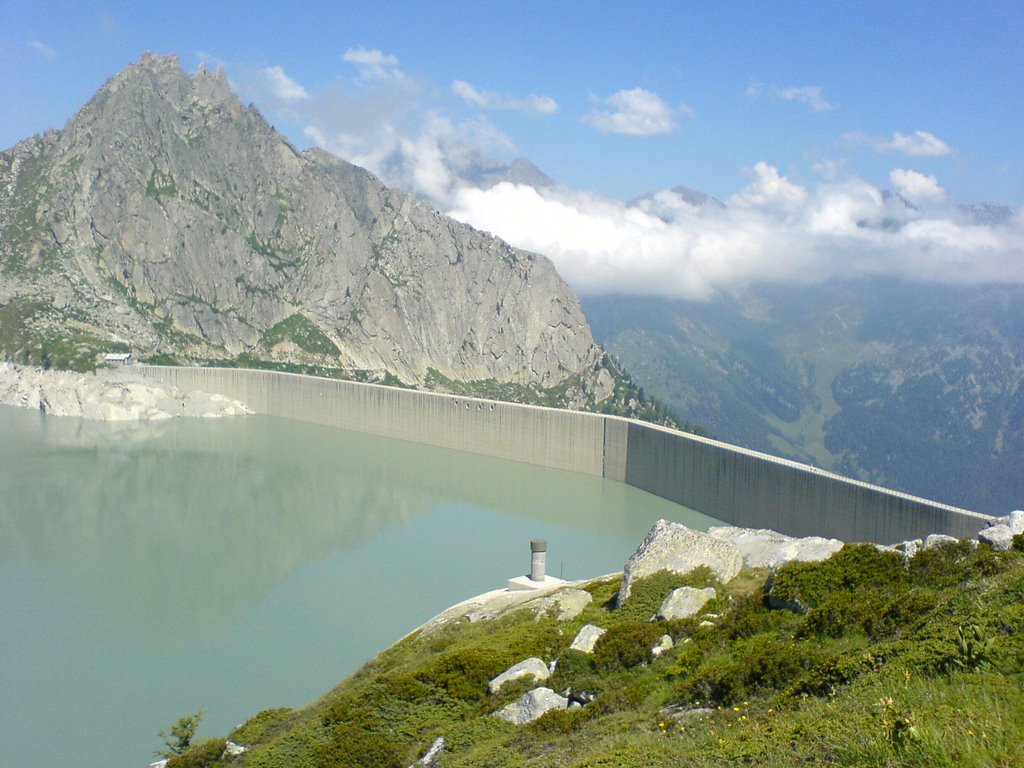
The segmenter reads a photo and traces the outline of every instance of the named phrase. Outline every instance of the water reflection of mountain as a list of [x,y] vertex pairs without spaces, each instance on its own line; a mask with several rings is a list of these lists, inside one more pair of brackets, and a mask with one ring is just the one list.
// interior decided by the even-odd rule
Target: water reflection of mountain
[[301,565],[359,546],[387,528],[424,515],[439,504],[460,501],[568,526],[634,531],[622,514],[626,493],[638,493],[620,484],[462,453],[264,417],[212,421],[186,420],[129,425],[46,417],[5,407],[0,414],[0,564],[19,561],[53,563],[149,640],[173,645],[179,637],[216,634]]

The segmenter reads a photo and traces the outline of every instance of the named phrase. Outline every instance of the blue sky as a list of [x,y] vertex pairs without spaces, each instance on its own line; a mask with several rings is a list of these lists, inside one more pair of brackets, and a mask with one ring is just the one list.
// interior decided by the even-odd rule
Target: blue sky
[[[826,277],[855,250],[863,270],[919,275],[933,267],[921,259],[952,238],[957,248],[939,263],[956,280],[987,281],[1023,271],[1020,239],[965,229],[950,206],[985,201],[1024,208],[1024,7],[1019,2],[721,3],[500,3],[479,1],[445,3],[307,3],[291,9],[279,3],[0,3],[0,146],[64,123],[105,80],[147,51],[177,54],[189,72],[201,63],[223,67],[244,101],[252,101],[299,147],[322,144],[458,216],[524,247],[545,251],[578,288],[606,291],[626,271],[642,276],[626,288],[638,291],[671,279],[677,295],[702,296],[747,269],[751,280]],[[523,155],[565,186],[560,195],[534,199],[530,190],[467,190],[451,162],[470,147],[504,162]],[[710,193],[745,214],[739,220],[711,223],[688,210],[684,228],[665,233],[656,221],[633,221],[642,213],[674,226],[682,220],[675,200],[644,210],[614,207],[617,202],[681,184]],[[857,208],[858,222],[893,217],[879,193],[896,190],[928,216],[925,227],[913,214],[913,235],[849,244],[834,212]],[[615,233],[616,250],[567,236],[566,227],[582,226],[600,232],[605,224]],[[753,253],[741,242],[721,239],[740,225],[748,242],[769,235],[781,245]],[[966,264],[978,262],[978,249],[1002,255],[968,276]],[[882,266],[909,247],[922,252],[897,268]],[[727,252],[729,269],[707,269]],[[795,261],[782,251],[808,251]]]

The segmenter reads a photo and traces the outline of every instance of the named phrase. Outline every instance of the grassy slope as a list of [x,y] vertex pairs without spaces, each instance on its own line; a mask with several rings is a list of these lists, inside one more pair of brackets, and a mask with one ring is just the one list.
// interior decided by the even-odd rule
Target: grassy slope
[[[300,710],[272,710],[259,714],[229,736],[251,748],[244,756],[221,764],[217,741],[173,761],[171,765],[306,766],[409,766],[443,733],[449,745],[439,765],[456,766],[853,765],[1024,766],[1024,551],[999,552],[962,543],[918,554],[912,561],[865,546],[848,546],[826,563],[786,565],[773,577],[772,596],[803,604],[805,614],[767,607],[766,571],[746,572],[725,587],[695,620],[649,622],[664,596],[676,585],[709,583],[707,572],[681,577],[660,573],[638,585],[624,606],[612,608],[619,579],[596,580],[585,587],[595,598],[580,617],[563,622],[525,607],[491,620],[452,623],[428,634],[415,634],[390,648],[315,704]],[[560,661],[549,687],[595,692],[595,701],[580,709],[551,713],[528,725],[513,726],[488,715],[532,687],[524,680],[488,697],[487,680],[531,654]],[[609,628],[591,657],[567,649],[579,628],[587,622]],[[675,649],[652,661],[648,650],[663,632],[676,639]]]

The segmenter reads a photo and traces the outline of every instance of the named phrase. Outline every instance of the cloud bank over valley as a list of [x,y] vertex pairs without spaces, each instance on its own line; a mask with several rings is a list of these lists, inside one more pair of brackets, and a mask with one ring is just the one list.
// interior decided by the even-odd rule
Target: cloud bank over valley
[[[956,148],[926,130],[895,131],[889,136],[850,131],[834,136],[834,152],[814,162],[814,176],[793,179],[769,160],[722,170],[742,183],[723,203],[683,188],[662,189],[626,203],[601,193],[553,183],[527,163],[543,183],[514,174],[502,159],[516,155],[516,141],[492,122],[487,112],[517,112],[520,120],[545,121],[565,108],[549,94],[510,94],[458,79],[444,89],[405,71],[396,55],[361,47],[347,50],[340,59],[352,69],[350,78],[317,90],[298,83],[278,65],[259,69],[227,68],[240,91],[274,118],[297,125],[305,139],[375,173],[388,184],[412,192],[453,217],[498,236],[512,245],[547,255],[577,291],[584,294],[633,293],[700,300],[762,282],[812,283],[833,278],[875,276],[954,284],[1024,283],[1024,216],[1004,206],[965,205],[950,198],[937,175],[918,170],[919,161],[955,157]],[[661,96],[640,86],[605,97],[589,96],[591,107],[574,118],[595,131],[638,143],[681,130],[697,112],[681,102],[674,106]],[[805,106],[808,115],[839,110],[841,106],[825,99],[820,86],[785,87],[754,82],[742,95],[751,101],[761,96]],[[885,184],[870,183],[851,169],[851,159],[865,149],[893,160]],[[468,111],[458,115],[452,101]]]

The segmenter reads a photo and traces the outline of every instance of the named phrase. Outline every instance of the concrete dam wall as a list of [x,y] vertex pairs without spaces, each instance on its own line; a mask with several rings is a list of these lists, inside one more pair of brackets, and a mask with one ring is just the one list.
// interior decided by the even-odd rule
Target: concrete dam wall
[[247,369],[136,366],[146,377],[187,390],[196,389],[221,393],[246,403],[254,412],[597,476],[623,482],[738,526],[769,528],[792,535],[821,535],[852,541],[891,543],[939,532],[959,537],[971,537],[991,522],[990,517],[867,484],[807,466],[700,437],[630,419],[299,375]]

